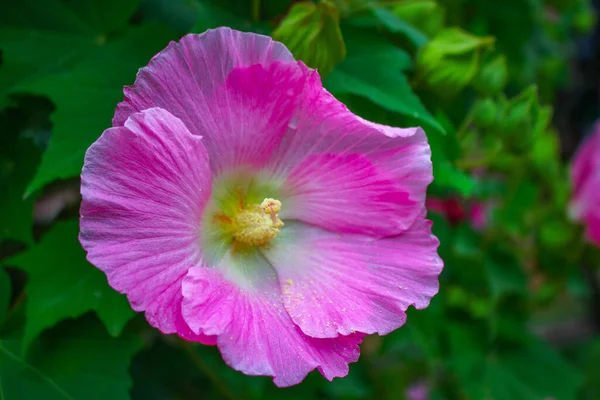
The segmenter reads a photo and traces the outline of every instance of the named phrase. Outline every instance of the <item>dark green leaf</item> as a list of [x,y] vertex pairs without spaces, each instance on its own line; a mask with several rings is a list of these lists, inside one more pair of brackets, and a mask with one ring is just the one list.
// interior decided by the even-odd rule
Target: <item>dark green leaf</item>
[[395,71],[406,71],[412,69],[412,61],[410,56],[406,51],[395,45],[382,35],[370,30],[354,28],[345,24],[342,28],[342,32],[347,42],[347,53],[342,65],[349,64],[358,69],[370,70],[373,66],[380,65],[385,66]]
[[58,400],[128,400],[131,383],[128,371],[131,358],[135,352],[139,350],[141,344],[140,340],[127,336],[119,338],[110,338],[95,318],[86,317],[75,321],[61,324],[51,331],[44,334],[26,359],[20,352],[21,344],[18,340],[0,340],[0,397],[4,400],[27,400],[31,399]]
[[[576,400],[583,378],[579,371],[569,364],[551,348],[540,340],[532,338],[527,347],[520,351],[507,351],[490,358],[486,370],[484,385],[487,393],[497,400],[512,400],[516,399],[529,400],[535,400],[552,398],[564,400]],[[560,379],[550,379],[550,377],[560,377]]]
[[160,50],[162,44],[166,44],[170,33],[160,27],[149,25],[128,30],[125,34],[101,47],[81,61],[76,68],[68,72],[47,76],[27,85],[25,90],[46,95],[52,99],[58,109],[51,118],[54,124],[53,135],[48,148],[43,156],[41,165],[35,177],[28,187],[29,193],[58,178],[66,178],[80,174],[86,149],[103,131],[111,126],[111,121],[116,105],[123,97],[122,86],[133,82],[137,69],[143,66],[153,54]]
[[496,297],[511,293],[526,294],[527,290],[527,278],[518,260],[508,252],[495,249],[487,252],[486,257],[485,264],[489,279],[492,295]]
[[265,34],[269,33],[265,26],[255,21],[252,21],[248,18],[245,19],[231,10],[209,2],[198,3],[198,15],[196,23],[193,28],[192,31],[196,33],[202,33],[208,29],[212,29],[222,26],[228,26],[234,29],[261,33]]
[[29,244],[33,244],[32,230],[33,198],[25,199],[27,184],[34,175],[40,159],[40,152],[29,139],[15,138],[7,142],[0,139],[0,188],[0,209],[2,213],[0,220],[0,242],[5,239],[19,240]]
[[0,36],[4,62],[0,68],[0,96],[16,92],[26,92],[49,96],[58,109],[53,116],[54,130],[50,145],[43,157],[41,166],[28,188],[29,194],[56,179],[79,175],[85,150],[110,124],[111,116],[118,101],[122,99],[122,86],[133,83],[136,71],[142,66],[172,38],[172,33],[156,26],[148,25],[137,27],[128,27],[128,20],[138,4],[138,0],[93,0],[64,2],[57,0],[26,0],[12,3],[1,19],[4,23],[0,29]]
[[367,51],[362,57],[356,55],[337,66],[325,82],[325,86],[335,95],[349,93],[365,97],[374,103],[386,109],[407,116],[426,127],[434,130],[439,134],[444,133],[443,129],[424,107],[412,90],[406,78],[400,70],[406,66],[401,64],[396,69],[392,66],[373,63],[371,68],[365,68],[365,59],[369,59],[370,55]]
[[125,297],[110,288],[103,273],[88,263],[85,258],[85,254],[77,239],[78,231],[77,221],[58,224],[44,236],[40,243],[28,251],[17,255],[5,261],[6,265],[13,265],[28,272],[29,279],[26,288],[27,296],[27,321],[23,343],[25,347],[44,330],[67,318],[74,318],[92,310],[96,312],[105,325],[111,335],[116,336],[120,334],[125,325],[134,315]]
[[0,326],[6,317],[6,313],[10,304],[11,294],[11,282],[10,277],[4,268],[0,267]]
[[5,5],[0,16],[0,47],[3,53],[3,62],[0,68],[0,102],[5,94],[23,91],[23,86],[37,78],[63,71],[71,67],[87,55],[102,47],[109,35],[126,24],[131,14],[137,7],[139,0],[87,0],[66,2],[55,0],[23,0],[16,2],[10,2]]
[[387,9],[380,7],[373,7],[371,12],[374,17],[388,30],[393,33],[399,33],[404,35],[418,48],[423,46],[428,40],[426,36],[418,29],[409,23],[395,15]]

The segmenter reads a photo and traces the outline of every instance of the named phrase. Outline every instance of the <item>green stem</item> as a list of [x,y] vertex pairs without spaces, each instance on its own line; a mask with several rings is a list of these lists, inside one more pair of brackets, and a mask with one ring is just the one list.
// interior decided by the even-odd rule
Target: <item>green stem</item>
[[213,384],[221,393],[226,399],[233,400],[237,400],[236,396],[231,392],[224,381],[216,374],[214,372],[204,361],[197,353],[194,345],[190,342],[181,339],[179,340],[181,348],[183,349],[195,366],[211,380]]

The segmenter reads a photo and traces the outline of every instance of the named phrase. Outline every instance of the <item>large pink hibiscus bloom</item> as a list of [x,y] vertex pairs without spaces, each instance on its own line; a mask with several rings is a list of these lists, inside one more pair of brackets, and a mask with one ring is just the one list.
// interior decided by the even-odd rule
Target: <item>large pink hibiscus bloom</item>
[[585,225],[587,238],[595,244],[600,246],[600,123],[598,123],[591,137],[585,139],[579,148],[573,159],[571,178],[574,192],[569,211],[572,217]]
[[82,174],[81,241],[90,262],[105,272],[112,287],[126,295],[136,311],[144,311],[149,322],[165,333],[175,333],[189,340],[218,346],[227,364],[249,375],[272,375],[277,386],[295,385],[316,367],[328,380],[348,374],[348,363],[358,360],[360,342],[365,334],[390,332],[404,324],[406,307],[425,308],[437,290],[442,263],[437,254],[438,241],[431,233],[424,207],[426,188],[433,176],[426,134],[419,128],[399,129],[368,122],[353,114],[322,87],[318,73],[295,61],[286,48],[268,37],[221,28],[198,35],[189,35],[170,45],[139,71],[135,84],[125,89],[125,99],[117,108],[112,125],[88,150]]

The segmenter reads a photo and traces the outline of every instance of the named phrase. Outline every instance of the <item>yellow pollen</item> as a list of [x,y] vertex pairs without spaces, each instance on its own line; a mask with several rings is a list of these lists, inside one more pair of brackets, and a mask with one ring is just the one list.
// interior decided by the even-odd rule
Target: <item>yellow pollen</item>
[[275,199],[267,198],[259,205],[250,205],[237,214],[232,220],[234,237],[237,241],[254,246],[261,246],[266,244],[280,232],[280,228],[284,225],[277,215],[281,208],[281,202]]

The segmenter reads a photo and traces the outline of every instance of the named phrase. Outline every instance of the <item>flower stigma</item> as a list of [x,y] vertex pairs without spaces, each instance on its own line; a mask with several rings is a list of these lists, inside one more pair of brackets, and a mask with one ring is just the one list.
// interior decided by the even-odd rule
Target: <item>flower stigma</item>
[[270,198],[265,198],[260,205],[254,204],[245,207],[231,219],[232,225],[233,237],[238,241],[245,244],[253,246],[262,246],[266,244],[279,233],[284,224],[279,218],[277,213],[281,210],[281,201]]

